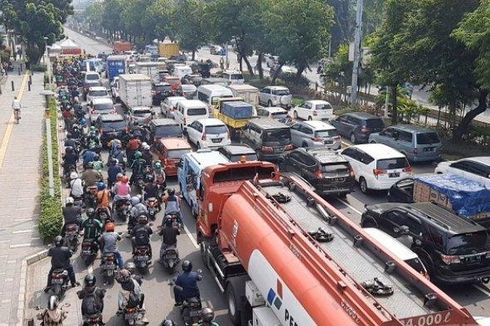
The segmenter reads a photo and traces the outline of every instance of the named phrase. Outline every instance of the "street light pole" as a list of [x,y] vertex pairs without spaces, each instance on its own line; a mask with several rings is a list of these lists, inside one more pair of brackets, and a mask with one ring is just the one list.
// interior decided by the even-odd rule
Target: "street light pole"
[[361,53],[362,24],[363,8],[363,4],[364,0],[357,0],[356,19],[356,23],[354,43],[354,56],[352,76],[351,91],[351,96],[350,101],[354,106],[357,102],[358,92],[358,85],[359,69]]

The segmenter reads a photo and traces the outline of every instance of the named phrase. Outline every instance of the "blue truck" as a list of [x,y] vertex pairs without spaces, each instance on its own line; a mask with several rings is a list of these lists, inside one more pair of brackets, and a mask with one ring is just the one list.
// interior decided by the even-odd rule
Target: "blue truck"
[[107,77],[111,83],[113,81],[114,77],[127,73],[127,56],[125,55],[112,55],[107,57],[107,66],[106,70],[107,74]]

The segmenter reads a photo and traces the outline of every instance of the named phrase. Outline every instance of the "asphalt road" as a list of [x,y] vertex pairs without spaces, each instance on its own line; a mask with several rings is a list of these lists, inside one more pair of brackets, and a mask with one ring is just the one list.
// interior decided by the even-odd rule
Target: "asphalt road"
[[[176,311],[173,307],[169,288],[166,284],[169,279],[161,267],[156,264],[146,277],[144,288],[148,296],[148,317],[151,321],[160,320],[168,314],[174,317]],[[490,289],[485,285],[468,285],[455,287],[442,287],[455,301],[466,307],[474,316],[485,316],[490,317]],[[365,204],[373,204],[385,201],[385,192],[379,192],[363,195],[358,188],[344,199],[329,199],[339,210],[358,224]],[[209,305],[215,308],[218,316],[217,321],[222,325],[228,325],[228,320],[224,315],[226,311],[226,305],[218,288],[208,273],[204,271],[205,280],[201,285],[203,297]],[[198,250],[195,241],[195,224],[187,210],[184,219],[185,224],[189,232],[187,235],[181,235],[179,239],[179,249],[182,257],[189,257],[198,268],[202,268]],[[109,47],[65,28],[65,33],[76,42],[80,44],[88,53],[94,54],[111,51]],[[418,165],[414,166],[414,174],[430,173],[434,171],[431,164]],[[115,299],[111,299],[108,303],[105,315],[107,315],[110,325],[115,325],[109,317],[114,315]],[[218,61],[220,56],[210,55],[208,49],[204,48],[197,53],[197,57],[205,59],[210,58],[214,61]],[[125,258],[129,257],[129,249],[130,245],[125,239],[122,244]],[[153,252],[158,252],[159,241],[154,237],[153,246]],[[117,286],[113,286],[109,292],[111,298],[115,298]],[[126,231],[120,225],[117,229]],[[170,187],[176,184],[170,181]],[[229,60],[232,64],[233,69],[233,60]],[[94,271],[98,273],[98,267]],[[230,55],[230,59],[235,56]],[[344,146],[349,144],[345,142]]]

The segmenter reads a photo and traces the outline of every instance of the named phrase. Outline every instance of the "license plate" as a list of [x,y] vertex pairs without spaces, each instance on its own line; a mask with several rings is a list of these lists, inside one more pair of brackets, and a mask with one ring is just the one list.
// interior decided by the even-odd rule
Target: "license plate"
[[83,250],[82,253],[84,255],[90,255],[91,254],[91,250]]
[[125,315],[125,319],[128,320],[132,320],[136,319],[135,313],[128,313]]
[[175,259],[178,257],[174,254],[167,254],[166,257],[168,259]]
[[480,263],[481,261],[481,256],[472,256],[468,257],[464,257],[462,261],[467,264],[473,264]]
[[324,144],[333,144],[333,140],[324,140]]
[[133,259],[136,261],[144,261],[146,260],[146,256],[137,256]]
[[216,143],[220,143],[222,140],[222,138],[216,138],[211,140],[213,141],[211,142]]
[[52,283],[57,284],[61,284],[59,285],[63,284],[63,279],[59,278],[54,278],[52,281]]
[[398,172],[394,172],[396,173],[389,173],[389,177],[392,178],[401,176],[400,175],[400,173]]

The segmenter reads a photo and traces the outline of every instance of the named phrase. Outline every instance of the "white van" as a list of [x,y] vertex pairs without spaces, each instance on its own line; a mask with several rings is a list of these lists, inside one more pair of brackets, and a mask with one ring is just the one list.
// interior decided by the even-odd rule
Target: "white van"
[[227,80],[229,84],[242,84],[244,83],[244,79],[243,74],[239,71],[229,70],[227,70],[223,72],[223,78]]
[[228,88],[220,85],[211,84],[207,85],[202,85],[198,87],[197,91],[197,95],[199,100],[205,103],[209,106],[216,104],[219,98],[233,97],[233,92]]
[[390,251],[393,255],[407,263],[411,267],[416,271],[421,274],[428,279],[428,274],[426,269],[423,263],[415,252],[414,252],[398,240],[392,237],[388,234],[376,228],[364,228],[363,230],[370,236],[375,240],[379,242],[385,248]]
[[193,73],[192,68],[186,65],[182,65],[178,64],[173,66],[175,67],[174,68],[173,75],[179,77],[181,80],[184,76],[188,75],[190,75]]
[[209,110],[207,105],[201,101],[197,100],[189,100],[185,99],[187,100],[182,100],[177,103],[176,108],[173,115],[175,120],[181,126],[182,130],[186,130],[187,126],[188,125],[197,120],[202,119],[209,118]]

